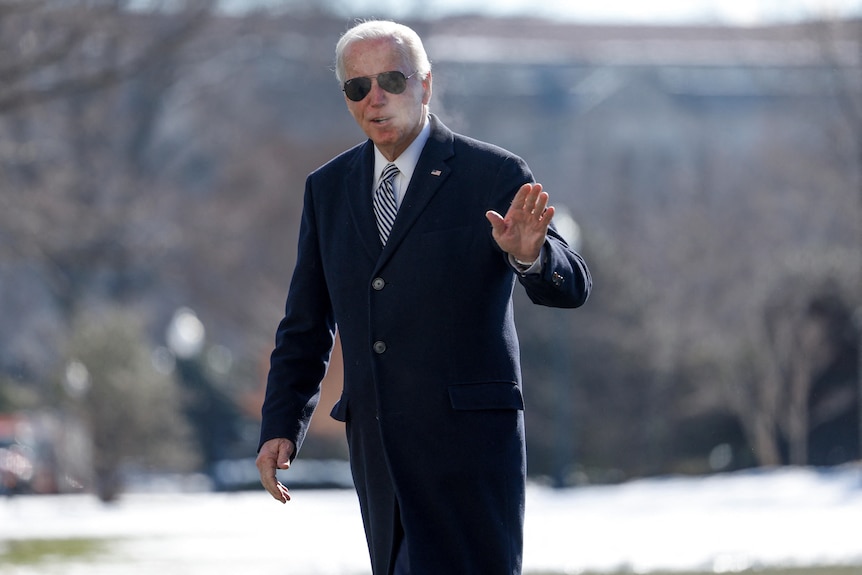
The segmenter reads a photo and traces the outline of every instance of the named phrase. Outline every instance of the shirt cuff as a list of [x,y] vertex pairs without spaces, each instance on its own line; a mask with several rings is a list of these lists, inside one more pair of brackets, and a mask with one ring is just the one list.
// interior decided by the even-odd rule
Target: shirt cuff
[[508,259],[510,264],[516,272],[521,275],[534,274],[540,274],[543,268],[542,261],[542,251],[532,264],[524,264],[518,261],[510,254],[508,254]]

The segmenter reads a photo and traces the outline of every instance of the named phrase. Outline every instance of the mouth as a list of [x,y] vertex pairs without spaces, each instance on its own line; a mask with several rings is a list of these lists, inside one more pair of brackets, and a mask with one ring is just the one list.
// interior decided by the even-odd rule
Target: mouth
[[389,119],[388,117],[385,117],[381,118],[376,118],[372,120],[371,121],[372,124],[382,125],[383,124],[390,120]]

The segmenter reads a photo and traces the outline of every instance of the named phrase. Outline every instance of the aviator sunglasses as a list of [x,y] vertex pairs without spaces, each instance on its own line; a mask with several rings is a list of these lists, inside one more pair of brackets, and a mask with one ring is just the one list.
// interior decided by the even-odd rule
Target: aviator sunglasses
[[370,93],[372,85],[372,78],[376,78],[379,86],[385,91],[392,94],[400,94],[405,91],[408,79],[412,78],[418,72],[414,72],[408,76],[399,71],[389,71],[375,75],[358,77],[347,80],[342,87],[345,94],[351,101],[358,102],[362,100]]

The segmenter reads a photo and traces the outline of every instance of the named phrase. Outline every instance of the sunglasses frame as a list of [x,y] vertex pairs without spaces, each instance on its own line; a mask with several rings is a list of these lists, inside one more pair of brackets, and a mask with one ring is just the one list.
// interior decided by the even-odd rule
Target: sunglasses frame
[[[342,89],[348,99],[354,102],[359,102],[365,99],[371,91],[372,87],[372,79],[376,79],[380,88],[389,93],[398,95],[406,91],[407,81],[416,75],[419,71],[415,71],[408,76],[399,70],[392,70],[377,74],[365,76],[360,76],[351,78],[344,82]],[[360,98],[354,99],[348,92],[348,84],[358,80],[368,80],[367,87]],[[392,74],[400,75],[403,79],[403,88],[399,91],[393,90],[389,80],[387,80]],[[379,78],[384,77],[384,81],[382,84]],[[360,86],[365,82],[360,82],[355,85]]]

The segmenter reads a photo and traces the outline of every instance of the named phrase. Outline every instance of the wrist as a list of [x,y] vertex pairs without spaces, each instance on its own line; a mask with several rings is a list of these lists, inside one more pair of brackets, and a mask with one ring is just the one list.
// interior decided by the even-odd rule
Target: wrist
[[525,261],[514,257],[513,255],[509,254],[509,260],[510,264],[515,270],[517,272],[521,274],[525,274],[536,266],[536,261]]
[[529,259],[521,259],[516,256],[512,255],[511,257],[515,263],[521,266],[525,266],[530,267],[535,263],[539,256]]

